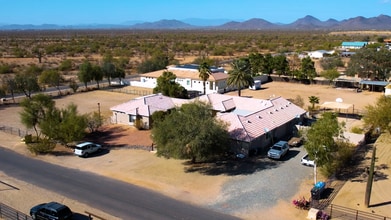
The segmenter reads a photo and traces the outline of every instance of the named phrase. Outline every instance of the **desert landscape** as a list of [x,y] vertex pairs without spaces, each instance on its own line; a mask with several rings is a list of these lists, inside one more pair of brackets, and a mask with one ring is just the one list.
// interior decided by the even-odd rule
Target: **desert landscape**
[[[184,170],[183,161],[156,157],[154,153],[147,150],[138,150],[116,147],[132,144],[149,146],[152,142],[149,135],[149,131],[140,131],[124,126],[114,126],[109,124],[102,128],[102,133],[107,129],[117,133],[119,138],[113,139],[106,139],[104,144],[113,147],[108,154],[103,157],[90,158],[93,160],[81,160],[77,157],[72,156],[40,155],[36,156],[31,154],[21,142],[19,137],[0,132],[1,145],[23,154],[53,163],[97,173],[154,190],[174,198],[199,205],[207,204],[215,199],[221,193],[221,186],[232,177],[224,175],[210,176],[195,172],[189,173]],[[312,95],[319,97],[321,103],[328,101],[335,101],[338,97],[346,103],[353,104],[356,111],[363,111],[367,105],[374,104],[383,93],[364,91],[358,94],[353,90],[335,88],[328,86],[293,84],[278,82],[270,82],[262,85],[262,89],[255,91],[246,89],[242,91],[242,96],[264,99],[276,96],[281,96],[288,99],[294,99],[300,95],[305,103],[304,109],[309,106],[308,97]],[[30,207],[36,203],[52,200],[60,201],[74,207],[78,207],[74,211],[81,213],[87,210],[108,218],[113,219],[109,214],[64,197],[53,192],[47,192],[32,185],[1,174],[2,181],[15,186],[21,190],[7,190],[8,186],[2,185],[1,197],[3,202],[23,212],[27,213]],[[347,181],[332,203],[385,216],[391,216],[389,199],[391,195],[388,189],[391,183],[387,178],[374,183],[372,200],[373,207],[365,208],[364,199],[365,181],[357,182]],[[99,102],[102,114],[108,118],[111,114],[109,108],[120,103],[127,101],[137,96],[127,94],[103,91],[93,91],[91,92],[81,93],[56,99],[56,106],[65,106],[72,102],[76,104],[80,113],[87,113],[97,110]],[[306,211],[296,209],[290,202],[294,198],[308,194],[313,185],[311,177],[298,186],[296,197],[281,200],[274,208],[265,210],[260,207],[250,212],[234,214],[239,217],[245,219],[304,219],[307,215]],[[18,118],[20,109],[17,105],[0,106],[0,117],[1,125],[23,128]],[[382,138],[378,145],[379,164],[386,164],[390,167],[390,152],[386,150],[389,138]],[[346,124],[346,131],[355,126],[361,126],[361,121],[349,118],[341,118]],[[390,173],[389,168],[381,170],[387,177]],[[68,151],[70,150],[59,146],[55,151]],[[232,92],[228,94],[236,96],[238,92]],[[199,186],[206,185],[210,186],[206,189]],[[95,169],[98,163],[102,169]],[[370,150],[366,157],[370,158]],[[26,197],[32,198],[27,202]]]

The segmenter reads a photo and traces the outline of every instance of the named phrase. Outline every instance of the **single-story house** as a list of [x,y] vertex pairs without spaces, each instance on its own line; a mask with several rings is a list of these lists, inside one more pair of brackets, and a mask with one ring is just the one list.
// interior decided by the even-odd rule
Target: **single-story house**
[[154,94],[150,95],[137,98],[110,108],[113,114],[111,118],[111,122],[115,124],[121,124],[133,126],[136,126],[136,123],[139,122],[139,127],[145,129],[149,129],[152,123],[151,118],[152,114],[157,111],[167,111],[181,105],[182,103],[187,101],[184,99],[178,99],[165,96],[158,94]]
[[281,97],[272,98],[267,100],[225,95],[215,93],[205,95],[189,100],[172,98],[157,94],[143,97],[112,107],[112,123],[120,124],[135,125],[137,119],[140,119],[144,128],[150,128],[151,122],[150,116],[156,111],[167,111],[182,104],[198,100],[211,104],[212,108],[216,113],[217,118],[228,123],[228,131],[231,137],[233,150],[247,155],[252,151],[262,150],[269,146],[276,141],[293,134],[296,128],[295,124],[300,124],[304,117],[306,111],[287,100]]
[[364,47],[369,43],[367,42],[358,41],[354,42],[342,42],[341,47],[343,49],[360,49]]
[[314,51],[308,52],[308,56],[311,58],[315,59],[319,59],[323,58],[325,54],[331,55],[335,53],[335,51],[334,50],[330,51],[322,50],[316,50],[318,51]]
[[[188,64],[186,65],[168,66],[167,69],[160,70],[148,73],[142,74],[139,81],[131,81],[129,85],[134,86],[149,88],[155,88],[157,85],[157,78],[161,76],[164,72],[169,71],[176,75],[176,82],[183,86],[186,90],[191,91],[198,91],[200,94],[204,92],[203,81],[199,76],[198,65],[192,64]],[[222,68],[211,67],[210,69],[211,73],[209,78],[206,82],[206,94],[215,93],[223,93],[230,90],[227,85],[226,80],[228,79],[228,75],[226,71]]]

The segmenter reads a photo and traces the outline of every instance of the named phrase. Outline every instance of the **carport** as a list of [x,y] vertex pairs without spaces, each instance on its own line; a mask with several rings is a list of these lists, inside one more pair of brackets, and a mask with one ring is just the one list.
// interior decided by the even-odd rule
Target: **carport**
[[[346,117],[348,117],[348,114],[354,114],[354,105],[349,103],[344,103],[341,101],[339,102],[325,102],[321,105],[319,106],[325,110],[328,109],[333,109],[333,110],[338,112],[339,114],[342,113],[346,114]],[[352,109],[350,113],[349,110],[349,109]],[[343,110],[343,112],[340,111]]]
[[386,81],[375,81],[367,80],[363,80],[361,81],[360,82],[360,87],[363,89],[367,89],[371,91],[384,92],[384,88],[390,83]]

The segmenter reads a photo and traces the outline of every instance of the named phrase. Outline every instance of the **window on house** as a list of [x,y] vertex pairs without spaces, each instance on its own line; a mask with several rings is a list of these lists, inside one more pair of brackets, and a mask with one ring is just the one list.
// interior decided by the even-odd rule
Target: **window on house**
[[209,85],[209,89],[211,90],[215,89],[213,88],[214,86],[214,82],[210,82]]
[[129,122],[135,122],[137,118],[137,116],[135,115],[129,115]]

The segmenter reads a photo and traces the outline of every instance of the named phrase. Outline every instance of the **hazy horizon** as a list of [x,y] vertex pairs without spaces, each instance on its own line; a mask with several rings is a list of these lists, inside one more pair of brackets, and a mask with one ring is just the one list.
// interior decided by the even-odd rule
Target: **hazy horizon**
[[261,18],[273,23],[279,23],[286,24],[291,23],[300,18],[310,15],[322,21],[330,19],[342,20],[359,16],[368,17],[376,17],[382,14],[387,15],[391,14],[391,0],[346,0],[342,1],[338,0],[320,0],[316,1],[300,0],[293,1],[289,0],[262,1],[258,0],[233,0],[229,1],[221,0],[190,0],[186,1],[180,0],[167,0],[163,1],[155,0],[136,1],[124,0],[85,0],[81,1],[73,0],[42,0],[38,1],[26,0],[0,0],[3,9],[0,15],[0,24],[27,24],[40,25],[45,24],[68,25],[95,24],[121,24],[134,21],[153,22],[165,19],[185,20],[194,19],[242,21],[254,18]]

